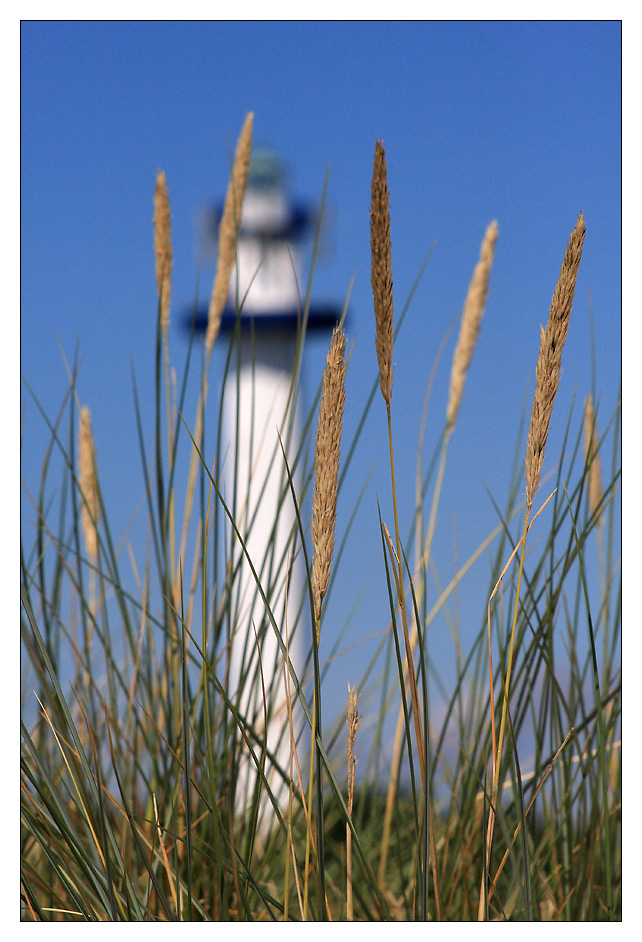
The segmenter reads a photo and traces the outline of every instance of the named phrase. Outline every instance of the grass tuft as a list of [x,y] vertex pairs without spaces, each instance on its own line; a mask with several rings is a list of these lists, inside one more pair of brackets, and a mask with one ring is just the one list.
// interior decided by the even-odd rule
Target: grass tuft
[[[346,389],[346,337],[338,325],[298,443],[284,420],[270,461],[283,480],[278,499],[266,499],[265,481],[252,481],[272,524],[265,557],[251,548],[255,513],[246,513],[247,482],[238,469],[239,442],[226,443],[222,421],[226,399],[241,407],[233,366],[241,356],[237,333],[221,361],[221,394],[208,409],[208,371],[230,285],[251,151],[253,115],[247,115],[239,140],[226,199],[204,354],[194,376],[191,342],[181,374],[169,345],[172,255],[167,180],[159,170],[154,197],[154,239],[158,300],[152,389],[133,388],[144,498],[131,533],[116,534],[97,468],[89,408],[80,406],[78,354],[68,368],[69,386],[57,414],[50,417],[27,379],[24,388],[48,434],[35,488],[23,485],[25,516],[20,545],[23,702],[21,729],[21,917],[25,922],[320,921],[616,920],[622,918],[621,735],[620,401],[610,413],[594,387],[581,410],[571,408],[548,479],[541,475],[585,234],[581,213],[570,238],[540,346],[524,473],[525,410],[506,496],[499,500],[487,489],[498,523],[463,559],[451,563],[433,552],[449,442],[463,404],[466,382],[486,304],[498,230],[494,222],[487,228],[466,297],[453,356],[447,412],[439,428],[426,423],[419,435],[416,483],[397,480],[393,449],[392,395],[394,335],[411,325],[413,288],[394,324],[389,199],[385,150],[377,140],[370,193],[371,261],[375,339],[370,395],[360,414]],[[375,624],[363,624],[351,599],[338,598],[335,587],[359,508],[346,506],[341,493],[379,385],[388,420],[380,442],[389,456],[391,507],[387,513],[364,481],[359,499],[378,521],[383,557],[366,590],[385,600]],[[349,692],[347,709],[326,696],[332,663],[341,656],[346,631],[352,642],[373,648]],[[488,583],[477,595],[478,613],[459,614],[459,592],[483,557]],[[305,291],[288,410],[296,400],[314,264]],[[448,314],[428,385],[426,407],[454,319]],[[413,485],[417,498],[409,521],[401,515],[396,495]],[[452,631],[455,678],[449,683],[440,668],[448,648],[447,625]],[[193,427],[186,418],[191,392],[198,400]],[[303,635],[308,659],[300,664],[293,652]],[[423,447],[432,435],[432,456],[423,473]],[[117,437],[102,429],[100,455]],[[238,677],[231,648],[243,648]],[[534,496],[546,485],[546,497],[534,512]],[[371,356],[355,343],[351,357]],[[304,585],[293,577],[300,560]]]

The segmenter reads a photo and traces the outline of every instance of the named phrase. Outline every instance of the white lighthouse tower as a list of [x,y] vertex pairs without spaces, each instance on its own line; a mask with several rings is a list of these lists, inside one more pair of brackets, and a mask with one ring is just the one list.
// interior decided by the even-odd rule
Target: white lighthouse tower
[[[309,608],[304,597],[305,571],[299,535],[281,443],[291,470],[295,468],[302,430],[294,376],[296,341],[302,314],[299,297],[300,273],[299,241],[310,230],[315,213],[290,201],[285,193],[283,166],[273,153],[261,151],[254,154],[242,211],[237,256],[238,269],[232,272],[228,305],[222,316],[221,332],[234,333],[235,340],[224,395],[224,446],[219,457],[226,503],[230,507],[298,678],[304,682],[305,661],[311,648]],[[237,541],[228,541],[233,547],[232,565],[240,568],[234,587],[229,683],[230,696],[251,731],[250,738],[256,757],[261,761],[263,738],[267,732],[265,774],[280,808],[285,810],[289,784],[291,746],[282,652],[253,574]],[[243,739],[239,734],[239,761],[235,776],[236,806],[239,812],[251,803],[257,781],[256,766]],[[307,330],[327,329],[339,321],[340,308],[332,305],[309,307]],[[260,804],[262,830],[276,819],[266,794]],[[291,680],[295,736],[301,732],[303,717]],[[298,752],[302,770],[306,767],[303,752]],[[196,325],[204,328],[206,317],[200,317]]]

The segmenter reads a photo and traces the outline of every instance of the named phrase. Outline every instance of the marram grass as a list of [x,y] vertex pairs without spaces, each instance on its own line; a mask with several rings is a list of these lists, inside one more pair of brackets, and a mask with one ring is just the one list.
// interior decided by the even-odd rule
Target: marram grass
[[452,363],[446,421],[446,433],[450,432],[455,424],[463,396],[466,377],[478,339],[483,315],[488,295],[490,277],[498,234],[498,226],[496,221],[492,221],[487,228],[480,251],[480,257],[473,274],[465,301],[459,334]]
[[570,237],[551,304],[546,327],[541,330],[540,350],[536,366],[536,383],[526,449],[526,493],[527,513],[531,508],[539,483],[554,402],[559,387],[562,353],[568,333],[576,280],[579,268],[586,229],[581,212]]
[[[495,735],[493,696],[494,679],[493,675],[490,631],[489,636],[489,657],[492,727],[492,784],[488,819],[484,870],[481,881],[478,916],[481,921],[488,913],[488,885],[493,886],[489,871],[501,776],[501,764],[509,711],[509,698],[514,656],[520,594],[531,510],[535,494],[538,489],[555,398],[559,387],[562,353],[568,333],[576,283],[586,229],[581,212],[568,243],[550,308],[546,328],[541,330],[540,348],[536,368],[536,382],[527,441],[525,464],[526,490],[526,505],[523,534],[519,549],[519,565],[505,677],[502,689],[502,710],[498,736]],[[527,891],[527,915],[531,915],[532,910],[530,896]]]
[[236,244],[241,222],[242,208],[249,172],[251,160],[253,124],[254,113],[249,113],[246,117],[237,145],[219,229],[217,268],[208,309],[208,322],[205,340],[206,352],[210,354],[219,331],[222,313],[228,298],[230,279],[236,258]]
[[[488,225],[473,275],[462,270],[460,335],[453,347],[446,416],[427,425],[435,450],[409,521],[396,499],[415,483],[395,480],[392,415],[406,407],[392,398],[393,340],[409,305],[394,324],[390,212],[385,150],[377,141],[371,184],[371,271],[375,349],[337,326],[300,447],[285,471],[282,501],[294,502],[298,529],[275,570],[287,579],[293,550],[303,559],[308,578],[295,624],[281,625],[275,615],[275,581],[249,555],[222,480],[222,455],[221,401],[207,397],[211,353],[227,298],[251,151],[252,115],[246,116],[231,175],[201,371],[193,381],[199,401],[192,429],[186,408],[193,371],[189,354],[181,377],[170,348],[171,242],[167,179],[159,172],[154,200],[154,239],[158,293],[155,388],[134,395],[145,498],[143,539],[120,542],[95,463],[118,439],[105,428],[92,432],[76,360],[68,393],[57,415],[49,418],[27,378],[25,387],[49,433],[36,487],[24,485],[21,560],[23,703],[21,759],[21,918],[26,921],[337,921],[604,920],[621,918],[621,663],[619,400],[610,413],[595,390],[566,416],[552,410],[558,387],[582,382],[560,372],[562,345],[574,343],[570,309],[584,303],[576,288],[585,229],[581,214],[571,235],[540,345],[530,429],[518,439],[508,495],[495,502],[499,524],[454,570],[432,550],[441,494],[448,485],[446,454],[461,411],[476,409],[469,369],[479,331],[495,332],[490,279],[498,228]],[[362,576],[382,603],[377,623],[364,625],[333,589],[354,533],[355,508],[346,506],[342,487],[379,386],[388,424],[380,445],[391,473],[391,489],[375,497],[365,485],[362,497],[381,533],[381,567]],[[280,638],[278,670],[262,662],[258,634],[248,633],[248,646],[258,646],[259,669],[245,680],[256,683],[266,716],[245,715],[228,688],[230,640],[240,629],[237,599],[240,558],[252,563],[263,626]],[[329,722],[319,707],[340,638],[337,622],[350,624],[351,640],[375,636],[377,647]],[[456,592],[484,555],[489,585],[478,601],[477,630],[461,638]],[[372,367],[372,393],[359,416],[345,381],[346,344]],[[262,730],[278,684],[287,697],[282,723],[290,761],[277,763]],[[452,689],[440,678],[435,652],[448,644],[448,621],[455,641],[457,673]],[[236,777],[242,762],[257,769],[252,799],[243,811],[235,801]],[[303,632],[312,656],[299,676],[288,656],[293,632]],[[153,402],[151,429],[143,423],[142,397]],[[558,454],[547,438],[553,425],[562,435]],[[354,440],[342,441],[345,426],[357,429]],[[510,436],[498,414],[492,426]]]
[[315,483],[312,501],[312,516],[311,533],[313,550],[312,571],[312,587],[315,621],[320,626],[323,599],[328,589],[335,539],[340,449],[345,401],[345,360],[346,338],[341,328],[337,326],[333,333],[324,373],[315,450]]
[[376,141],[371,188],[370,224],[371,242],[371,281],[373,293],[376,334],[375,340],[379,372],[380,389],[385,402],[389,407],[392,394],[393,358],[393,297],[389,197],[385,151],[381,141]]
[[171,276],[173,253],[171,239],[171,219],[169,198],[165,173],[159,169],[157,174],[154,198],[154,243],[157,287],[161,308],[160,320],[164,337],[166,338],[170,319],[171,285]]
[[81,512],[82,528],[85,546],[89,558],[94,564],[97,558],[98,544],[99,503],[98,498],[96,452],[91,423],[91,416],[89,407],[85,406],[81,409],[78,447],[79,463],[79,489],[82,502]]

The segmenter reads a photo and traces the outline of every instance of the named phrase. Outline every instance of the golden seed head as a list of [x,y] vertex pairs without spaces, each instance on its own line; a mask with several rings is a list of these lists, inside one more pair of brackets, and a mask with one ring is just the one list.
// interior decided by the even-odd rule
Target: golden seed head
[[171,234],[171,221],[169,201],[166,179],[164,172],[160,170],[157,173],[154,200],[154,242],[157,286],[160,303],[161,325],[166,338],[169,324],[169,319],[171,288],[172,253]]
[[586,228],[582,213],[580,213],[568,243],[550,308],[546,328],[541,330],[540,350],[536,367],[536,382],[525,459],[527,512],[530,513],[534,497],[538,488],[554,401],[559,385],[562,351],[568,332],[577,275],[579,270]]
[[311,528],[313,547],[312,576],[312,590],[317,630],[320,623],[322,603],[328,587],[333,553],[338,489],[338,476],[343,416],[345,400],[345,381],[346,367],[345,360],[346,338],[340,326],[336,326],[333,332],[324,373],[315,450],[315,483],[313,495]]
[[357,703],[358,695],[355,687],[348,686],[347,726],[348,731],[349,741],[352,746],[361,718],[357,710]]
[[94,563],[97,558],[97,529],[99,518],[99,503],[98,496],[95,446],[92,430],[90,409],[86,406],[81,409],[79,435],[79,482],[81,493],[81,520],[85,544],[88,555]]
[[210,354],[219,331],[222,313],[228,297],[230,278],[236,255],[236,244],[241,218],[242,207],[250,169],[252,145],[253,113],[248,113],[238,140],[235,156],[219,229],[217,268],[209,306],[206,336],[206,353]]
[[380,387],[385,402],[389,406],[391,402],[393,370],[392,364],[393,348],[393,300],[389,200],[385,151],[381,141],[376,141],[371,189],[370,224],[371,248],[371,281],[373,293],[376,333],[375,341],[380,375]]
[[482,242],[479,259],[472,276],[464,306],[459,335],[453,359],[450,381],[449,401],[447,407],[446,432],[450,432],[455,425],[463,394],[466,376],[477,341],[488,294],[490,276],[498,233],[497,221],[493,221],[489,224]]

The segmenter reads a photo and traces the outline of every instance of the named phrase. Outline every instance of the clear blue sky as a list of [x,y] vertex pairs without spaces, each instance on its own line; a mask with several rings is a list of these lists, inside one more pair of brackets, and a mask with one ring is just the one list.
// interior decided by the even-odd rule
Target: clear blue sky
[[[621,68],[619,23],[341,23],[92,23],[23,23],[21,31],[21,370],[52,417],[68,385],[59,345],[70,360],[80,336],[80,397],[92,410],[102,484],[116,535],[121,535],[143,494],[131,386],[131,361],[151,415],[156,301],[152,230],[152,201],[157,168],[166,171],[171,201],[174,249],[172,350],[179,368],[187,345],[178,325],[180,311],[193,297],[196,282],[195,217],[207,201],[223,198],[228,178],[228,155],[248,111],[255,112],[255,142],[270,144],[289,161],[293,196],[318,201],[329,164],[330,240],[316,276],[314,297],[343,301],[354,273],[349,339],[355,346],[347,383],[346,440],[350,439],[376,372],[369,264],[369,190],[375,140],[383,139],[387,154],[391,205],[395,307],[399,313],[431,244],[435,249],[395,348],[393,416],[403,532],[411,525],[418,432],[428,376],[443,335],[462,305],[486,225],[496,217],[500,231],[489,301],[449,456],[434,552],[444,584],[452,577],[455,527],[457,560],[464,561],[497,521],[486,487],[503,507],[524,401],[530,409],[540,324],[545,322],[567,239],[581,209],[588,229],[544,472],[551,471],[574,393],[581,403],[591,384],[589,297],[593,306],[601,416],[611,416],[616,401],[621,355]],[[369,470],[374,468],[324,627],[326,652],[355,601],[366,591],[345,637],[346,646],[385,627],[387,598],[380,554],[376,497],[389,524],[392,520],[383,402],[377,398],[339,505],[340,532]],[[36,489],[47,434],[29,395],[22,394],[26,412],[22,472],[29,489]],[[482,558],[459,593],[463,633],[478,629],[485,610],[489,563]],[[436,373],[423,458],[428,461],[443,424],[455,332]],[[359,680],[373,642],[346,654],[334,667],[328,681],[342,702],[347,683]],[[313,340],[305,357],[311,390],[320,377],[326,342]],[[452,643],[444,620],[431,631],[432,653],[450,663]],[[209,296],[212,273],[204,272],[201,297]]]

